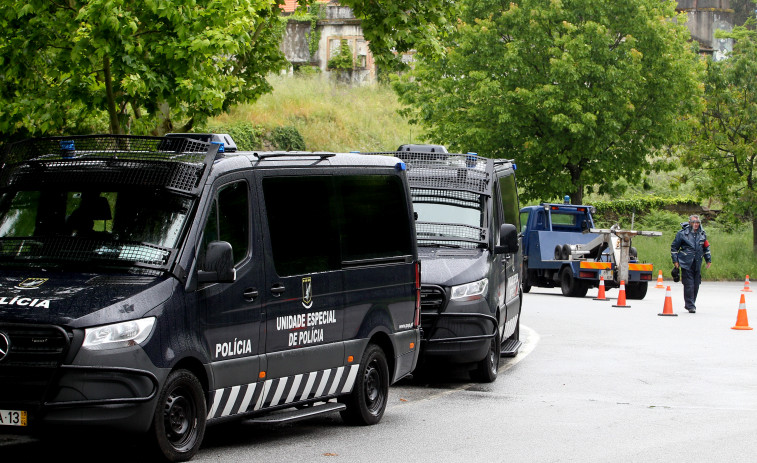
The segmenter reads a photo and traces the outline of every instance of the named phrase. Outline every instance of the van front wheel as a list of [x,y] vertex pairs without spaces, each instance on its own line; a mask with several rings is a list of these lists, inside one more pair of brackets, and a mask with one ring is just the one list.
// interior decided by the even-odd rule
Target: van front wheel
[[169,375],[165,385],[160,394],[151,429],[152,438],[157,448],[168,461],[177,462],[190,460],[198,451],[204,435],[207,412],[203,389],[198,379],[190,372],[186,370],[176,370]]
[[495,381],[497,376],[501,354],[501,339],[499,330],[497,330],[494,338],[490,341],[490,345],[485,358],[478,362],[475,369],[471,371],[470,375],[473,380],[484,383],[490,383]]
[[347,406],[346,410],[339,412],[346,423],[358,425],[372,425],[377,423],[381,420],[387,404],[389,383],[389,374],[388,365],[384,351],[377,345],[369,343],[362,358],[352,393],[339,400]]

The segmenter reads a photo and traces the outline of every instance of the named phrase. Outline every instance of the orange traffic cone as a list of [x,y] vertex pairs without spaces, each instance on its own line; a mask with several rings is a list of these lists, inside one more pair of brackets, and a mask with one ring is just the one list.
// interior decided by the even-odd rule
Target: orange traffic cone
[[602,301],[607,300],[605,293],[604,277],[600,275],[600,280],[598,290],[598,296],[592,300],[598,300]]
[[670,286],[667,286],[665,299],[663,308],[663,312],[657,315],[664,316],[677,316],[677,314],[673,313],[672,302],[671,290]]
[[621,280],[620,285],[619,293],[618,297],[617,304],[614,304],[613,307],[623,307],[621,308],[631,307],[630,305],[626,305],[625,282],[624,280]]
[[745,306],[745,297],[742,293],[741,297],[737,317],[736,325],[731,328],[737,330],[752,330],[753,328],[749,327],[747,314]]
[[745,292],[752,292],[749,285],[749,275],[746,275],[745,283],[744,284],[744,288],[740,291]]
[[663,283],[663,277],[662,270],[660,270],[658,274],[657,283],[655,287],[656,288],[660,288],[664,289],[665,287]]

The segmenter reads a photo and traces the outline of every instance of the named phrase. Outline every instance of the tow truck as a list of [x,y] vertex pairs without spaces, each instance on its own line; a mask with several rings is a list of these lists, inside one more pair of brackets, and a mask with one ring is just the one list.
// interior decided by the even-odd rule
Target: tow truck
[[525,207],[520,210],[524,256],[522,289],[526,294],[533,287],[560,287],[563,295],[570,297],[584,297],[590,287],[598,287],[602,278],[607,289],[619,287],[624,281],[627,299],[643,299],[647,293],[648,283],[653,277],[653,264],[639,262],[636,249],[630,245],[634,236],[661,236],[662,232],[650,231],[622,230],[617,224],[608,229],[595,228],[593,219],[594,207],[589,205],[571,205],[567,198],[565,203],[542,203],[536,206]]

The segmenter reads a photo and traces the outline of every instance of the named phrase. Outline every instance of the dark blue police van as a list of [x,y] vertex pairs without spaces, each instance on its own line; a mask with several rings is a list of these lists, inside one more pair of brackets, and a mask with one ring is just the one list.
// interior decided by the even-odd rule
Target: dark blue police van
[[59,426],[82,425],[145,433],[168,461],[185,461],[197,452],[207,425],[240,418],[281,423],[338,410],[349,423],[377,424],[385,410],[389,385],[408,375],[417,365],[420,337],[420,280],[411,202],[404,162],[394,157],[328,153],[224,152],[225,143],[184,134],[171,137],[93,136],[33,139],[10,145],[3,154],[0,175],[0,431],[27,432]]
[[522,251],[520,244],[519,204],[515,176],[515,164],[510,160],[485,158],[474,153],[449,153],[443,145],[402,145],[393,154],[406,162],[414,209],[419,253],[422,264],[422,329],[421,362],[430,369],[447,368],[451,363],[469,368],[472,379],[482,382],[496,381],[501,356],[516,356],[521,346],[520,335]]

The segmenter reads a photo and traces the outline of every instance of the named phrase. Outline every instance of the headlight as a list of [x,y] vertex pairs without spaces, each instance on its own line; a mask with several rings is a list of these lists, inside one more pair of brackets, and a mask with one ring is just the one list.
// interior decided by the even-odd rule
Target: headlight
[[469,283],[452,287],[451,294],[451,300],[474,300],[483,298],[486,294],[488,287],[488,278]]
[[155,317],[146,318],[86,329],[84,342],[82,347],[86,349],[95,350],[105,350],[133,346],[141,343],[149,336],[155,323]]

